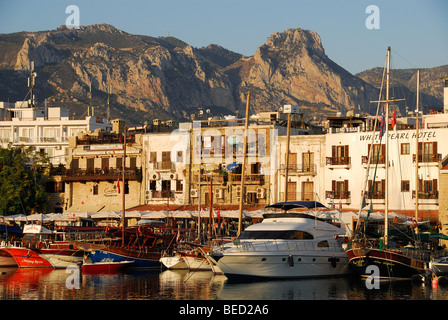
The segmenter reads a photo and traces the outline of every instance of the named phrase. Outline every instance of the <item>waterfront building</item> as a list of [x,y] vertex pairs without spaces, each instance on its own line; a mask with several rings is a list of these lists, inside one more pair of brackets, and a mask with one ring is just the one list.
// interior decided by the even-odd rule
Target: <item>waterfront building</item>
[[78,117],[70,116],[69,110],[61,107],[39,107],[31,106],[26,102],[15,102],[17,103],[0,102],[0,147],[6,148],[10,142],[14,146],[20,146],[31,147],[37,152],[43,152],[48,156],[52,165],[56,166],[60,164],[65,164],[69,146],[69,138],[75,136],[81,132],[93,131],[100,129],[106,131],[111,131],[112,125],[108,123],[106,119],[99,119],[94,116],[88,116]]
[[[195,121],[191,127],[192,136],[191,141],[191,163],[187,165],[192,173],[188,192],[190,204],[203,204],[207,205],[211,202],[216,206],[238,205],[242,199],[244,206],[262,207],[275,202],[278,198],[277,194],[278,173],[280,164],[278,155],[279,137],[286,136],[287,132],[287,114],[283,112],[263,112],[252,116],[248,119],[247,142],[246,154],[244,151],[244,134],[245,120],[229,117],[222,119]],[[290,136],[306,135],[312,132],[318,132],[319,128],[306,125],[299,114],[293,114],[291,122]],[[242,171],[244,156],[246,156],[246,162],[244,175]],[[243,187],[240,185],[243,178]]]
[[190,132],[187,130],[175,130],[172,132],[155,132],[143,134],[142,138],[143,148],[143,166],[144,174],[143,176],[144,200],[141,204],[162,205],[180,205],[187,204],[188,199],[186,191],[188,188],[189,178],[191,174],[186,165],[189,161],[190,155]]
[[290,137],[288,171],[285,170],[286,164],[287,140],[287,136],[280,136],[278,139],[278,157],[280,164],[275,185],[273,182],[271,190],[275,190],[271,203],[273,203],[285,200],[284,189],[285,191],[285,179],[286,173],[288,178],[287,195],[287,201],[317,201],[323,203],[325,191],[325,170],[326,166],[325,159],[325,135],[322,134],[318,135],[299,135]]
[[[362,125],[355,128],[340,130],[330,130],[326,137],[325,199],[327,204],[334,204],[342,208],[352,210],[358,210],[362,203],[362,192],[368,192],[368,198],[372,195],[373,207],[383,211],[385,203],[385,166],[389,165],[389,195],[389,210],[404,212],[415,210],[416,188],[418,186],[418,204],[423,216],[428,217],[436,217],[438,212],[439,196],[439,163],[443,155],[448,154],[448,145],[444,140],[448,135],[448,128],[431,127],[427,121],[425,126],[419,130],[418,149],[418,155],[416,155],[417,138],[415,129],[397,129],[398,125],[389,131],[389,164],[385,163],[385,139],[380,140],[379,131],[374,132],[368,126]],[[369,176],[364,186],[368,162],[368,158],[372,142],[373,144],[373,157],[369,170]],[[416,177],[416,162],[418,162],[418,181]],[[445,116],[440,113],[441,119]]]
[[64,210],[68,212],[122,211],[122,194],[125,193],[125,208],[135,207],[143,203],[142,172],[142,134],[128,135],[126,143],[125,184],[122,179],[124,150],[122,134],[113,134],[97,130],[93,133],[81,133],[69,139],[68,160],[66,166],[61,173],[61,181],[65,183]]
[[[446,155],[440,163],[439,166],[440,171],[439,182],[439,218],[440,232],[446,235],[448,234],[448,155]],[[442,244],[448,245],[448,240],[441,240]]]

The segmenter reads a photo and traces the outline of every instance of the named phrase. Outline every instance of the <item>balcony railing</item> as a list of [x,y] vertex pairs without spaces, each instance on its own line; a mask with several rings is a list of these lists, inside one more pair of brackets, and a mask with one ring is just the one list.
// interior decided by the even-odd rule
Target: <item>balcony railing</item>
[[157,170],[175,170],[175,164],[170,161],[171,162],[158,162],[154,163],[154,169]]
[[[292,175],[296,174],[303,175],[315,175],[317,171],[317,165],[315,164],[306,165],[304,164],[289,164],[288,167],[288,175]],[[285,164],[283,164],[282,167],[283,171],[285,168]]]
[[326,191],[326,198],[331,199],[350,199],[351,197],[351,193],[350,191],[342,192]]
[[351,157],[326,157],[326,164],[329,165],[344,165],[346,166],[351,164]]
[[[418,159],[419,163],[438,162],[440,162],[442,159],[442,154],[420,154]],[[416,159],[416,157],[414,153],[413,155],[413,163],[415,163]]]
[[[97,181],[106,180],[116,181],[122,178],[122,170],[118,169],[108,169],[104,170],[96,168],[98,169],[74,169],[76,170],[66,169],[62,170],[61,180],[66,182],[77,181]],[[127,167],[125,170],[125,179],[128,180],[138,181],[142,182],[142,168],[136,168],[132,169]]]
[[150,195],[151,195],[151,199],[162,199],[173,198],[175,194],[175,192],[171,190],[151,190]]
[[[424,191],[419,191],[418,194],[419,199],[438,199],[439,197],[439,192],[437,191],[432,191],[428,192]],[[412,199],[415,199],[415,190],[413,190],[412,193]]]

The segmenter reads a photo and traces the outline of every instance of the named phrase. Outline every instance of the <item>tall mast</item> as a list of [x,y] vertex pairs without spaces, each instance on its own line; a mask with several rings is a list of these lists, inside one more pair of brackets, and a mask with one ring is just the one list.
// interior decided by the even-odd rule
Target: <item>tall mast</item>
[[388,217],[389,219],[388,204],[389,200],[388,193],[389,188],[388,187],[388,182],[389,160],[389,146],[388,142],[389,120],[389,95],[390,73],[390,52],[392,48],[388,47],[387,54],[387,64],[386,87],[386,109],[385,130],[386,144],[385,167],[385,215],[384,220],[385,218],[384,225],[385,229],[384,234],[384,244],[387,245],[388,243],[388,238],[389,234],[388,232],[389,224]]
[[419,189],[418,167],[419,165],[419,137],[418,139],[419,133],[419,88],[420,76],[420,72],[421,71],[417,70],[417,85],[416,106],[416,156],[415,163],[416,161],[415,174],[415,217],[416,223],[415,232],[418,233],[418,215],[419,217],[418,211]]
[[125,176],[126,156],[126,144],[127,132],[127,128],[125,125],[124,129],[123,138],[123,150],[122,171],[122,186],[123,184],[122,193],[122,246],[124,246],[125,236]]
[[284,194],[284,200],[285,202],[288,201],[288,179],[289,163],[290,143],[290,137],[291,117],[291,113],[292,112],[288,113],[287,132],[287,142],[286,149],[287,147],[285,158],[285,175]]
[[245,195],[244,190],[245,169],[246,165],[247,146],[248,138],[247,140],[248,121],[249,117],[250,97],[250,90],[247,94],[246,108],[245,121],[244,137],[243,156],[243,160],[241,172],[241,194],[239,208],[238,234],[236,235],[238,236],[241,234],[242,230],[242,226],[243,204],[243,199]]

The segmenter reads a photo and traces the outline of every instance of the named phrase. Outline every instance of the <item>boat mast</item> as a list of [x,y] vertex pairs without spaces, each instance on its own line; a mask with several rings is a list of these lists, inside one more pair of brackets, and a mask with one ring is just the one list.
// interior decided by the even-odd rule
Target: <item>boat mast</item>
[[243,200],[245,195],[244,190],[245,169],[247,158],[246,160],[247,150],[247,140],[248,122],[249,117],[250,95],[250,90],[247,94],[246,108],[245,121],[244,138],[243,157],[243,161],[241,171],[241,194],[239,206],[239,212],[238,231],[237,236],[241,235],[242,230],[242,226],[243,206]]
[[285,158],[285,175],[284,194],[284,201],[287,202],[288,200],[288,179],[289,163],[290,143],[290,137],[291,117],[291,113],[292,112],[288,113],[287,132],[287,148]]
[[416,161],[415,174],[415,216],[416,224],[415,231],[418,235],[418,218],[419,214],[418,214],[419,186],[418,170],[419,160],[419,106],[419,90],[420,74],[420,70],[417,70],[417,85],[416,106],[416,156],[415,163]]
[[385,215],[384,220],[385,218],[384,225],[385,229],[384,234],[384,244],[387,245],[388,243],[388,238],[389,234],[388,231],[389,225],[388,216],[389,218],[388,205],[389,200],[388,193],[388,186],[389,152],[388,136],[389,126],[389,95],[390,73],[390,52],[392,48],[388,47],[387,54],[387,63],[386,86],[386,108],[385,131],[385,135],[386,139],[385,142],[386,146],[385,163]]
[[127,132],[127,128],[125,125],[124,129],[123,138],[123,149],[122,170],[122,186],[123,184],[122,193],[122,246],[124,246],[125,236],[125,176],[126,156],[126,144]]

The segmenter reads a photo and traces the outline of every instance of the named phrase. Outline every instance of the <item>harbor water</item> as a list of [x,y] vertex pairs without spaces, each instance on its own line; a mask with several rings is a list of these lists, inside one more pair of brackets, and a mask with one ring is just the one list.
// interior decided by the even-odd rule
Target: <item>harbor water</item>
[[0,270],[0,300],[146,300],[169,300],[173,301],[186,300],[208,300],[212,301],[227,300],[239,301],[248,300],[353,300],[448,300],[448,285],[441,282],[437,285],[432,284],[416,283],[409,280],[381,281],[376,288],[369,289],[365,279],[354,277],[320,279],[278,280],[231,283],[224,275],[216,275],[208,271],[191,272],[187,270],[161,270],[131,271],[114,274],[88,274],[84,275],[72,269],[28,269],[6,268]]

